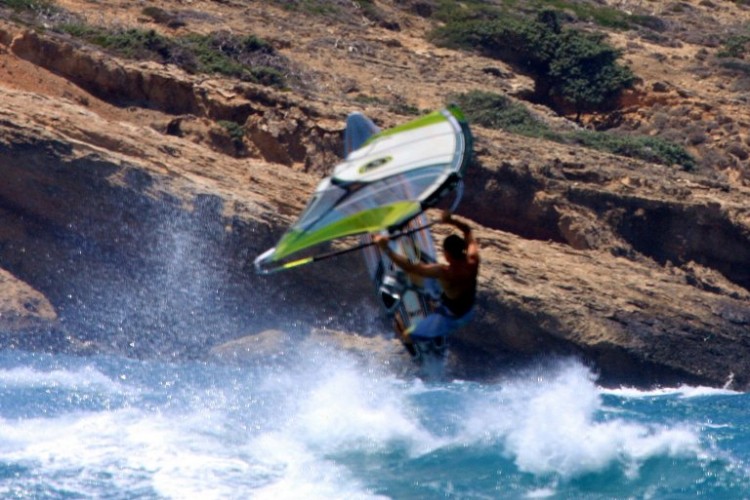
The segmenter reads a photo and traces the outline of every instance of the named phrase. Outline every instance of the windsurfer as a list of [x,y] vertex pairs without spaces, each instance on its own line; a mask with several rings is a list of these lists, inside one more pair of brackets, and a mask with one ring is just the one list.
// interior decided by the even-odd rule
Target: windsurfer
[[389,246],[389,237],[382,235],[374,235],[373,240],[384,253],[399,267],[409,274],[439,280],[443,290],[439,307],[411,329],[405,331],[398,321],[396,327],[396,335],[414,355],[413,342],[443,339],[450,333],[466,325],[473,318],[479,266],[480,262],[478,245],[468,224],[453,217],[449,211],[443,211],[441,222],[454,226],[463,233],[463,237],[453,234],[447,237],[443,243],[444,256],[447,263],[413,263],[403,256],[392,251]]

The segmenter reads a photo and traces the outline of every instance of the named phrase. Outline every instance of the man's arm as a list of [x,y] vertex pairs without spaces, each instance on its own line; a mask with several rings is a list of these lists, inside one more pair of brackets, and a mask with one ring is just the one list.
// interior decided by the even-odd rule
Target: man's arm
[[374,235],[373,241],[396,265],[408,273],[416,274],[423,277],[434,278],[440,278],[442,274],[442,266],[439,264],[413,263],[403,256],[392,251],[388,245],[390,240],[387,236],[379,235]]
[[452,225],[462,231],[464,239],[466,243],[466,254],[467,260],[471,263],[479,263],[479,247],[474,237],[469,225],[462,221],[453,218],[451,213],[447,210],[442,213],[442,222],[446,224]]

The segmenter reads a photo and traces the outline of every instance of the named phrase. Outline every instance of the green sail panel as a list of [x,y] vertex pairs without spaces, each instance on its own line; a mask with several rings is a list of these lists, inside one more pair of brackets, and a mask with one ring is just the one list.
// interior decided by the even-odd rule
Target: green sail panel
[[421,209],[417,202],[405,201],[361,211],[330,224],[316,231],[307,231],[293,230],[285,234],[279,242],[273,255],[273,260],[277,261],[297,252],[318,244],[353,235],[380,232],[401,221],[409,219],[420,213]]

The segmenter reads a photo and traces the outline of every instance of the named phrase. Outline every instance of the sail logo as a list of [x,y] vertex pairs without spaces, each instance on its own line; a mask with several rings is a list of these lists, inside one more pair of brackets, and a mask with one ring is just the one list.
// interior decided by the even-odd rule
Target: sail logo
[[363,174],[378,168],[391,161],[393,158],[392,156],[388,156],[372,160],[365,164],[359,167],[358,172],[359,174]]

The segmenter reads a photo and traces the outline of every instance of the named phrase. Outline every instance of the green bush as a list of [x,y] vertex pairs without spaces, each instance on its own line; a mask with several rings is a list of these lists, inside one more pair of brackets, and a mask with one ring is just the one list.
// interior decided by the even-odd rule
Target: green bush
[[32,11],[37,12],[54,8],[54,2],[51,0],[0,0],[0,6],[10,8],[17,11]]
[[575,0],[530,0],[522,2],[515,0],[501,0],[499,6],[486,3],[482,0],[466,0],[459,2],[452,0],[437,0],[439,6],[434,12],[432,17],[447,23],[476,19],[488,19],[511,16],[531,19],[544,11],[554,11],[573,22],[582,22],[589,23],[609,29],[624,30],[636,29],[640,27],[647,28],[661,33],[667,29],[667,23],[662,19],[656,16],[643,14],[630,14],[616,8],[604,5],[600,2],[590,2]]
[[552,80],[550,94],[559,97],[573,105],[577,115],[587,111],[606,110],[612,108],[622,90],[631,87],[636,79],[630,69],[616,63],[621,53],[603,42],[604,35],[584,33],[570,30],[560,33],[557,38],[559,44],[549,63],[549,72],[544,76]]
[[215,32],[208,35],[192,34],[176,38],[167,37],[152,30],[131,29],[110,31],[104,28],[79,23],[61,25],[59,29],[72,35],[110,50],[124,57],[136,59],[145,59],[174,64],[191,73],[217,73],[271,86],[282,87],[286,84],[281,65],[281,58],[276,57],[273,49],[267,42],[252,35],[239,37],[226,32]]
[[482,0],[466,0],[462,1],[448,0],[438,0],[432,15],[433,18],[446,23],[455,23],[470,20],[492,19],[500,17],[503,17],[504,10],[494,5],[488,3]]
[[142,9],[142,14],[151,18],[156,23],[165,25],[173,29],[186,26],[186,22],[181,19],[179,13],[167,11],[159,7],[152,6],[148,6]]
[[402,102],[396,102],[389,105],[388,108],[389,111],[396,114],[410,116],[418,116],[424,113],[422,110],[415,106]]
[[379,97],[363,94],[359,94],[353,98],[356,103],[367,106],[368,105],[383,107],[387,108],[389,112],[401,115],[414,116],[420,115],[424,112],[416,107],[405,102],[401,99],[398,98],[393,101],[388,101]]
[[359,94],[353,98],[355,102],[364,105],[385,105],[386,103],[385,101],[377,97],[364,94]]
[[328,16],[340,14],[341,9],[333,2],[321,0],[271,0],[271,3],[276,4],[285,9],[290,11],[322,16]]
[[449,47],[477,50],[515,66],[532,77],[535,82],[535,99],[558,109],[573,108],[577,115],[583,112],[611,109],[620,93],[634,84],[635,77],[629,68],[618,63],[621,52],[605,43],[603,34],[594,34],[572,29],[563,29],[559,12],[548,10],[539,13],[535,20],[513,17],[504,17],[491,20],[465,20],[449,23],[433,32],[431,36],[435,42]]
[[373,0],[348,0],[344,1],[318,0],[266,0],[286,10],[292,11],[335,20],[342,22],[349,22],[354,21],[359,23],[362,16],[377,23],[385,22],[385,16],[383,12]]
[[651,15],[632,15],[629,20],[634,24],[660,33],[665,32],[668,28],[668,24],[664,20],[659,17]]
[[739,74],[750,75],[750,63],[740,60],[732,59],[721,61],[720,66],[723,68]]
[[381,23],[385,21],[385,17],[383,13],[373,0],[357,0],[357,4],[361,10],[362,14],[368,19],[372,21],[377,23]]
[[236,144],[242,144],[244,137],[245,133],[245,129],[243,125],[233,121],[225,120],[219,120],[217,123],[226,130],[232,140]]
[[566,142],[579,144],[586,147],[628,157],[635,158],[650,162],[669,166],[674,165],[680,165],[686,170],[693,170],[696,166],[696,160],[681,146],[656,137],[644,136],[617,135],[607,132],[579,131],[568,135]]
[[490,128],[501,129],[524,136],[542,138],[565,144],[576,145],[669,166],[679,164],[686,170],[693,170],[697,162],[680,146],[656,137],[622,135],[606,132],[597,132],[582,130],[571,132],[557,132],[533,116],[523,105],[515,103],[505,96],[481,91],[473,91],[463,94],[452,96],[451,100],[460,106],[470,123]]
[[738,34],[730,36],[723,44],[722,49],[716,54],[720,57],[743,58],[747,53],[750,46],[750,33],[745,34]]
[[599,26],[617,29],[627,29],[631,27],[631,16],[618,9],[604,5],[598,5],[594,3],[576,1],[560,0],[537,0],[531,4],[535,4],[538,10],[572,11],[579,20],[588,22],[592,22]]
[[480,91],[473,91],[466,93],[452,96],[451,100],[457,104],[469,118],[471,123],[489,128],[500,129],[527,136],[548,138],[549,139],[557,138],[557,134],[553,133],[546,124],[538,120],[522,105],[514,102],[506,96]]
[[532,18],[541,11],[550,10],[572,13],[575,18],[581,21],[590,22],[603,27],[618,29],[627,29],[638,23],[634,17],[618,9],[590,2],[563,0],[529,0],[522,2],[515,0],[504,0],[494,3],[490,3],[484,0],[433,0],[434,7],[432,17],[446,23],[453,23],[471,20],[490,20],[510,17],[523,17]]

